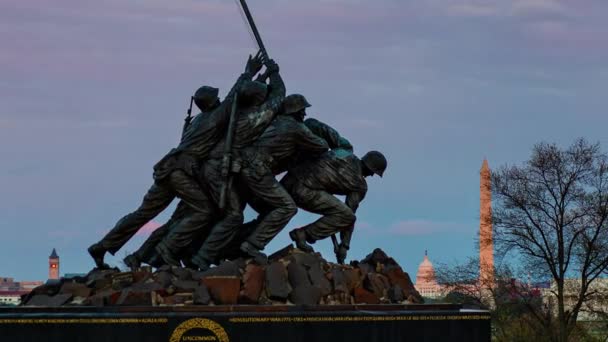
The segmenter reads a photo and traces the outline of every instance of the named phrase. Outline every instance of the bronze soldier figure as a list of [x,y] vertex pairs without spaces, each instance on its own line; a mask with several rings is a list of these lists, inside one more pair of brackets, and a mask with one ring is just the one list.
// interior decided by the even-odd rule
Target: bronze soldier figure
[[[90,246],[88,250],[99,268],[105,267],[103,260],[106,252],[115,253],[145,224],[162,212],[177,196],[195,211],[183,221],[183,225],[190,226],[204,226],[211,216],[209,212],[213,210],[214,203],[210,201],[206,192],[199,185],[195,176],[199,161],[205,159],[210,151],[222,137],[229,115],[233,94],[261,68],[260,59],[249,56],[245,73],[241,75],[223,102],[216,108],[208,114],[198,114],[188,126],[178,147],[172,150],[154,166],[154,183],[148,191],[138,209],[120,219],[112,230],[100,241]],[[202,111],[209,110],[207,101],[201,101]],[[218,102],[214,101],[212,105]]]
[[[267,73],[270,81],[270,85],[257,81],[246,82],[240,89],[235,126],[235,132],[232,144],[232,151],[233,161],[231,167],[232,172],[238,173],[241,163],[240,154],[241,150],[255,142],[275,117],[285,96],[285,85],[279,73],[279,67],[273,60],[266,61]],[[207,269],[211,263],[215,262],[222,249],[232,241],[236,231],[244,221],[243,212],[245,203],[238,191],[238,183],[229,188],[226,205],[223,211],[223,217],[214,226],[192,262],[201,269]],[[209,190],[214,202],[218,204],[224,180],[222,176],[222,163],[226,141],[225,135],[210,152],[208,158],[201,168],[201,179]],[[186,242],[187,238],[181,238],[188,235],[193,230],[185,225],[181,224],[172,230],[158,245],[156,249],[166,262],[184,246],[174,243],[179,240]]]
[[[124,258],[124,264],[133,269],[139,267],[142,261],[150,264],[155,254],[155,247],[166,235],[171,227],[179,220],[187,216],[190,211],[186,203],[181,200],[177,206],[169,221],[158,228],[151,234],[137,251]],[[193,118],[191,116],[193,101],[201,112],[195,116],[194,120],[199,120],[202,115],[207,114],[216,109],[221,103],[218,95],[220,89],[209,86],[200,86],[191,98],[190,107],[187,112],[187,116],[184,121],[181,138],[182,141],[186,133],[192,122]]]
[[[232,145],[232,155],[234,159],[232,170],[236,175],[240,171],[241,161],[241,151],[245,148],[252,145],[264,132],[278,113],[285,96],[285,85],[279,73],[279,66],[270,60],[267,64],[270,82],[268,87],[262,82],[251,82],[243,87],[240,97],[234,138]],[[245,207],[245,201],[239,193],[240,184],[236,182],[229,190],[226,206],[224,210],[224,216],[213,228],[192,262],[204,271],[209,265],[216,262],[221,250],[231,243],[238,229],[243,223],[243,211]],[[208,183],[214,200],[219,201],[223,181],[221,169],[225,141],[221,141],[211,153],[209,161],[203,166],[203,174]],[[270,87],[270,92],[266,89]]]
[[[307,124],[312,131],[325,137],[333,148],[318,158],[303,161],[294,166],[280,182],[284,186],[300,208],[310,212],[322,215],[318,220],[301,228],[292,230],[289,235],[299,249],[309,252],[313,251],[309,243],[329,237],[340,231],[341,239],[339,247],[336,251],[338,260],[343,262],[349,249],[358,206],[365,196],[367,191],[366,177],[376,174],[382,177],[387,165],[386,158],[378,151],[369,151],[361,160],[352,153],[352,147],[348,141],[340,136],[330,127],[317,121],[308,119]],[[333,195],[346,195],[345,203],[341,201]]]
[[244,149],[242,153],[243,163],[239,178],[240,183],[259,206],[264,206],[264,213],[259,217],[255,229],[240,246],[241,250],[261,262],[265,262],[266,257],[261,251],[285,226],[296,213],[297,208],[292,198],[276,179],[276,175],[287,171],[287,163],[299,154],[318,156],[329,149],[326,141],[313,133],[304,125],[303,120],[306,114],[306,109],[310,105],[303,95],[294,94],[285,98],[281,112],[253,145]]

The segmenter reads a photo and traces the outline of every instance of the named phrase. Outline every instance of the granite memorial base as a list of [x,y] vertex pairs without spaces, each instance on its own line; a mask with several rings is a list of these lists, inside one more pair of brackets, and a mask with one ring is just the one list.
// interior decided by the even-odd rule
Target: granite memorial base
[[189,306],[102,308],[88,307],[60,307],[56,308],[28,307],[0,308],[0,340],[4,342],[69,342],[73,341],[102,342],[142,341],[153,342],[206,341],[230,342],[239,341],[264,342],[358,341],[362,342],[383,341],[490,341],[490,314],[486,311],[464,310],[454,305],[350,305],[346,306],[315,306],[311,307],[293,306],[225,306],[195,307]]

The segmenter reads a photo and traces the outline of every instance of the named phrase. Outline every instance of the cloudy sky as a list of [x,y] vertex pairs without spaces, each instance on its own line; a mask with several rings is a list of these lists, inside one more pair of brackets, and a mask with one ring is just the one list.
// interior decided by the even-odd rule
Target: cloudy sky
[[[479,169],[485,156],[492,166],[525,161],[533,144],[542,140],[567,144],[580,135],[608,149],[608,96],[608,3],[604,0],[249,0],[250,5],[271,56],[279,62],[289,91],[304,93],[313,105],[308,114],[332,125],[353,142],[359,155],[373,148],[386,153],[390,165],[384,178],[369,179],[369,195],[360,208],[351,256],[358,259],[380,246],[414,274],[426,248],[434,262],[449,262],[475,255],[479,204]],[[242,71],[247,55],[256,51],[234,1],[222,0],[7,0],[0,2],[0,275],[24,280],[47,279],[47,257],[55,247],[62,259],[62,272],[86,272],[93,266],[85,247],[102,237],[119,217],[136,207],[152,181],[152,165],[177,143],[188,98],[200,84],[216,85],[224,92]],[[147,233],[142,232],[117,255],[135,250]],[[287,228],[309,223],[314,217],[301,212]],[[289,243],[286,230],[269,247],[272,251]],[[316,245],[332,259],[329,240]],[[161,223],[168,219],[166,213],[155,220]]]

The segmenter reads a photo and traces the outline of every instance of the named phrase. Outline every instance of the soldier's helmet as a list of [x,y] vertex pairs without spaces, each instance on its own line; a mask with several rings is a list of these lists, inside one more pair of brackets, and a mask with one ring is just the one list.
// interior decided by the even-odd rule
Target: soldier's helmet
[[262,103],[265,99],[267,95],[268,91],[268,87],[265,83],[257,81],[246,81],[241,87],[239,91],[239,102],[243,104],[250,105],[258,105]]
[[381,177],[382,177],[387,167],[387,161],[384,155],[377,151],[370,151],[363,156],[361,160],[370,170]]
[[218,98],[219,89],[213,87],[207,86],[203,86],[198,88],[195,93],[193,97],[194,101],[198,108],[205,112],[207,110],[217,102]]
[[283,102],[283,110],[285,114],[291,114],[296,113],[302,110],[311,106],[310,104],[304,96],[300,94],[293,94],[286,97]]

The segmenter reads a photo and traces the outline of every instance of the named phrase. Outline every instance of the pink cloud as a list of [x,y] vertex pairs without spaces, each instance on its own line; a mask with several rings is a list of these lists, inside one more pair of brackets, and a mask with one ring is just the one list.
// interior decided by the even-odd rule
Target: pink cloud
[[426,235],[438,233],[461,232],[465,231],[469,229],[473,229],[473,227],[459,223],[435,221],[420,219],[415,219],[413,220],[406,220],[400,221],[392,225],[388,230],[390,234],[397,235]]
[[135,234],[140,236],[144,235],[146,236],[150,234],[162,225],[162,224],[159,223],[154,221],[151,221],[147,223]]

